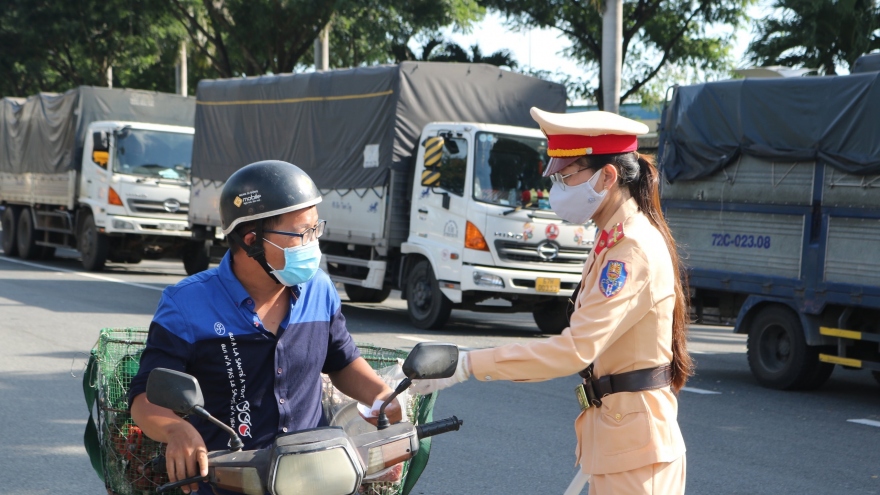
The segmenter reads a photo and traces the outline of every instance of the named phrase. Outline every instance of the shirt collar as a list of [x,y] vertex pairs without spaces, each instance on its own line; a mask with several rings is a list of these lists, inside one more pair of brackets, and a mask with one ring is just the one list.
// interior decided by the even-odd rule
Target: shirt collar
[[233,263],[231,250],[228,250],[224,256],[218,268],[219,272],[219,276],[222,282],[224,287],[236,304],[239,307],[251,298],[247,291],[235,275],[233,271]]
[[[219,271],[219,275],[224,287],[239,308],[242,304],[253,305],[252,298],[235,275],[233,271],[233,260],[230,249],[227,251],[218,267]],[[294,296],[290,304],[294,306],[301,295],[302,289],[302,284],[290,288]]]
[[[625,223],[625,221],[638,212],[638,204],[634,198],[629,198],[617,210],[601,229],[604,231],[608,231],[618,224]],[[600,230],[599,234],[601,234]]]

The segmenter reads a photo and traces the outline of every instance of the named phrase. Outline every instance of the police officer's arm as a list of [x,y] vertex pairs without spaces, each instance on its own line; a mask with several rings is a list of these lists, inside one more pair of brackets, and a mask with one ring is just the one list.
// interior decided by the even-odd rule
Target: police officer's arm
[[[594,268],[601,272],[590,285],[582,289],[579,296],[581,305],[571,318],[571,326],[560,334],[539,342],[524,344],[512,344],[490,349],[471,351],[468,355],[473,375],[479,380],[541,381],[574,374],[590,365],[606,348],[614,343],[623,333],[644,317],[654,304],[650,283],[647,257],[634,242],[625,241],[615,246]],[[622,286],[614,293],[615,286],[602,285],[602,271],[609,269],[614,277],[616,267],[608,267],[611,262],[622,262],[620,275],[626,276]]]

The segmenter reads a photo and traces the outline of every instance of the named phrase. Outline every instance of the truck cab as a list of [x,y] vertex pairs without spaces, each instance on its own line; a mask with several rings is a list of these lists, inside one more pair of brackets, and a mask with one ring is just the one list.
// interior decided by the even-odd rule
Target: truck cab
[[[184,256],[185,265],[188,252],[200,253],[199,246],[191,246],[191,234],[187,221],[194,128],[188,127],[127,122],[103,122],[91,123],[86,136],[77,199],[80,209],[76,219],[80,250],[85,264],[97,268],[104,260],[137,262],[144,258],[157,258],[176,253]],[[208,267],[204,255],[201,260],[191,259],[186,271],[194,273]]]
[[[425,127],[421,136],[412,189],[409,237],[400,249],[409,259],[406,292],[411,319],[421,320],[428,328],[443,319],[452,305],[462,309],[503,312],[532,312],[539,328],[546,333],[558,333],[567,326],[564,308],[580,279],[582,269],[592,247],[596,231],[593,224],[575,225],[564,221],[551,211],[549,201],[550,180],[541,175],[548,161],[546,137],[537,129],[498,125],[448,122],[431,124]],[[493,299],[505,302],[482,303]]]

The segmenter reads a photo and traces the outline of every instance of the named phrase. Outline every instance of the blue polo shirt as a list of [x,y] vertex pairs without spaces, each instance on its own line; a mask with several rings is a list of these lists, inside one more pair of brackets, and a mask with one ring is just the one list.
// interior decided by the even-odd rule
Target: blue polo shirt
[[[346,327],[337,291],[328,276],[321,270],[308,282],[291,288],[291,302],[288,314],[275,335],[267,330],[254,310],[254,302],[233,273],[231,256],[228,252],[218,267],[192,276],[164,290],[152,322],[138,373],[132,380],[129,391],[129,403],[138,395],[145,392],[149,371],[158,367],[182,371],[194,376],[199,380],[208,412],[237,431],[242,438],[246,450],[259,449],[271,444],[276,435],[325,425],[321,402],[322,394],[321,373],[331,373],[343,369],[360,355]],[[189,420],[202,436],[209,451],[228,449],[229,436],[214,425],[191,414]]]

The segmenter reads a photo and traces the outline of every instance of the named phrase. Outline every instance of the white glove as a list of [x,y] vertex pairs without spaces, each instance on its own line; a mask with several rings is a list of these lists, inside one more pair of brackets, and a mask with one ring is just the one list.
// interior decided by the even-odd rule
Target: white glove
[[471,376],[471,371],[467,352],[459,351],[459,357],[455,373],[451,377],[439,379],[434,379],[414,380],[411,389],[414,392],[421,395],[427,395],[465,381]]

